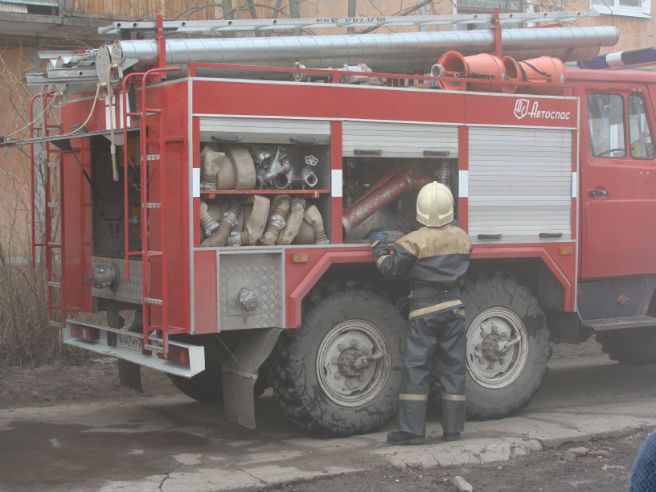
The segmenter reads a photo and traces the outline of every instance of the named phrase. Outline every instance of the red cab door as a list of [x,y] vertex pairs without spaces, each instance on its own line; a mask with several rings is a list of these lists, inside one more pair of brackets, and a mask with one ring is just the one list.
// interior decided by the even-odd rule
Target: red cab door
[[653,111],[648,92],[644,90],[625,91],[609,89],[602,91],[589,91],[582,98],[582,128],[580,174],[581,233],[580,258],[580,279],[604,278],[656,273],[656,156],[653,137]]

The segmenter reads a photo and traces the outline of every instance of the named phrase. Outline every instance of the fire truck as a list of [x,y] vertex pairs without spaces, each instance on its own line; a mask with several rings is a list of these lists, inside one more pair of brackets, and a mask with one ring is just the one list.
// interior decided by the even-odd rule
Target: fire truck
[[[33,258],[46,266],[49,316],[67,344],[117,358],[121,383],[141,390],[140,367],[162,370],[183,393],[200,402],[223,404],[226,417],[244,426],[255,427],[255,398],[271,386],[283,414],[299,427],[321,434],[346,435],[376,430],[396,414],[408,289],[402,282],[387,282],[377,273],[367,237],[382,230],[391,238],[415,229],[414,202],[418,188],[434,179],[451,187],[458,221],[473,241],[471,268],[462,287],[466,308],[468,382],[466,407],[471,418],[498,418],[525,405],[539,387],[548,368],[552,340],[577,343],[595,335],[612,358],[625,363],[655,362],[656,155],[653,138],[656,76],[646,71],[582,69],[563,62],[594,60],[601,48],[615,45],[619,36],[614,27],[556,27],[552,24],[577,18],[578,12],[490,15],[250,20],[117,22],[100,32],[118,39],[94,50],[44,53],[54,61],[46,73],[28,74],[28,81],[46,88],[32,99],[31,138],[18,142],[5,139],[4,145],[31,145],[33,159]],[[478,28],[389,33],[306,35],[304,30],[331,27],[429,26],[450,24]],[[235,31],[248,31],[251,36],[228,36]],[[607,59],[616,67],[622,54]]]

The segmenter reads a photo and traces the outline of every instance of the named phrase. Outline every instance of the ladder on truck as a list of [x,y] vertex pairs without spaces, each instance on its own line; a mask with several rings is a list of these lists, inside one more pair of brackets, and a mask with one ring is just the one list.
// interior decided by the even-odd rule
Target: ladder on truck
[[[124,206],[124,231],[125,273],[128,280],[130,273],[129,259],[133,257],[141,257],[142,291],[143,302],[142,321],[144,350],[164,355],[168,354],[169,320],[169,309],[167,249],[166,243],[168,235],[166,224],[168,209],[166,202],[166,145],[184,142],[182,136],[166,136],[165,125],[166,120],[164,108],[156,108],[148,106],[147,90],[149,79],[164,77],[167,71],[178,70],[173,67],[163,67],[129,74],[123,79],[121,95],[122,105],[123,154]],[[140,218],[141,247],[140,251],[129,251],[129,240],[128,159],[129,159],[128,128],[131,118],[136,120],[139,128]],[[129,111],[128,98],[128,91],[131,86],[141,86],[141,100],[138,111]],[[159,250],[151,249],[153,227],[153,217],[156,213],[159,219],[155,222],[159,230]],[[155,259],[159,260],[160,270],[159,289],[154,289],[153,274],[153,264]],[[151,181],[155,177],[159,178],[158,194],[151,186]],[[155,120],[155,124],[149,124],[149,120]]]
[[[45,159],[37,158],[33,144],[30,151],[31,169],[31,252],[33,269],[44,260],[45,272],[47,317],[49,325],[62,329],[66,316],[63,286],[64,282],[63,207],[63,175],[61,167],[62,151],[51,141],[45,140],[42,144]],[[29,102],[30,138],[48,138],[53,130],[57,133],[61,133],[61,124],[49,122],[49,109],[57,96],[55,92],[47,92],[33,96]],[[44,220],[39,222],[37,232],[37,206]],[[35,105],[39,102],[39,115],[35,116]],[[44,199],[37,204],[37,194]],[[43,190],[42,194],[36,191]]]

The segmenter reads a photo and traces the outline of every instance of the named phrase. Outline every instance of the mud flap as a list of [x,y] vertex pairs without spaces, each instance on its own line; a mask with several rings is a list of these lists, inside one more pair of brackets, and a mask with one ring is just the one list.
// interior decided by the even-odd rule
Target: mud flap
[[256,425],[255,419],[254,388],[257,380],[259,367],[270,355],[282,330],[278,328],[254,330],[242,339],[230,358],[222,367],[223,392],[225,417],[229,420],[250,429],[255,429]]
[[132,362],[118,359],[118,369],[119,381],[121,385],[142,393],[144,392],[143,390],[141,374],[141,366]]
[[[144,393],[143,389],[141,375],[141,366],[133,362],[120,359],[118,359],[118,370],[119,382],[121,385],[139,392]],[[120,316],[118,309],[115,305],[111,305],[107,311],[107,320],[110,327],[121,329],[125,326],[125,319]],[[140,315],[134,318],[138,321]]]

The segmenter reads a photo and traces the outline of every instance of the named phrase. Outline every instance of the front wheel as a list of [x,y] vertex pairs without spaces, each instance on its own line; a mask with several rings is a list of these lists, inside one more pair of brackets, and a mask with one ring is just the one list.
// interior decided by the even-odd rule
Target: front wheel
[[548,369],[547,364],[551,354],[544,314],[540,308],[536,298],[514,278],[497,273],[493,276],[482,275],[467,283],[463,289],[466,312],[468,381],[467,386],[467,413],[470,418],[499,418],[527,404],[539,387]]
[[272,384],[284,415],[296,425],[304,429],[327,435],[349,435],[370,432],[383,426],[396,413],[401,371],[401,346],[405,323],[395,306],[381,296],[365,289],[347,289],[323,296],[304,316],[303,327],[282,337],[277,347],[274,361]]

